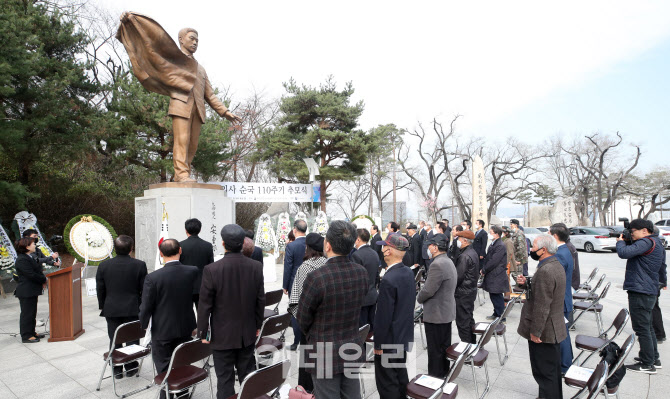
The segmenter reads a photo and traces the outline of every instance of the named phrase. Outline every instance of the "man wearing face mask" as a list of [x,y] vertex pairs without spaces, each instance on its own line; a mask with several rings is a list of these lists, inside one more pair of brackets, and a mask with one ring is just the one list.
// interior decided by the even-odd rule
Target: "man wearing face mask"
[[[567,337],[563,314],[566,279],[565,271],[556,257],[557,246],[554,237],[547,235],[540,235],[534,241],[531,254],[539,260],[537,270],[532,279],[530,288],[531,292],[522,308],[519,326],[517,331],[519,335],[528,340],[530,363],[533,376],[539,387],[539,398],[558,399],[563,398],[562,392],[560,342]],[[520,287],[525,287],[527,280],[525,276],[519,275],[516,280]]]
[[464,231],[465,230],[472,230],[472,225],[470,220],[465,220],[460,223],[462,224],[460,224]]
[[[494,310],[492,315],[486,317],[487,320],[494,320],[502,315],[505,306],[503,294],[510,291],[509,280],[507,273],[507,258],[506,247],[499,238],[503,231],[499,226],[495,225],[490,227],[490,233],[492,241],[483,263],[481,273],[484,277],[482,288],[489,293]],[[502,322],[507,322],[503,318]]]
[[[466,231],[461,225],[457,225],[453,231],[453,240],[450,247],[448,251],[448,255],[452,261],[456,264],[461,251],[458,245],[458,239],[456,233]],[[473,235],[474,238],[474,232]]]
[[457,245],[461,252],[456,264],[457,284],[455,292],[456,314],[456,324],[461,342],[476,343],[476,338],[472,331],[475,324],[473,316],[474,306],[477,294],[477,284],[479,277],[479,262],[478,255],[472,246],[475,236],[471,231],[454,232]]
[[442,234],[435,234],[426,244],[431,254],[432,264],[427,274],[426,281],[417,296],[417,302],[423,305],[423,318],[426,334],[428,358],[428,374],[437,378],[444,378],[449,368],[449,362],[445,355],[447,349],[451,344],[452,321],[455,319],[456,309],[454,294],[457,282],[456,270],[453,263],[446,254],[448,243],[447,237]]
[[414,323],[415,281],[411,270],[402,263],[403,256],[409,245],[408,241],[399,234],[388,235],[387,240],[376,243],[383,246],[382,251],[387,267],[386,272],[380,283],[374,324],[375,328],[374,345],[375,380],[381,398],[390,399],[404,399],[406,394],[406,387],[409,381],[406,366],[406,352],[410,350],[410,346],[413,341]]

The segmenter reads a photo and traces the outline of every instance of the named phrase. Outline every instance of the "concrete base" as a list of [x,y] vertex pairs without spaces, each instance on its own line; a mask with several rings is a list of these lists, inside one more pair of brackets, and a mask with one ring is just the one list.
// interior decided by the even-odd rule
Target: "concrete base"
[[175,184],[152,185],[149,189],[144,191],[144,196],[135,198],[135,254],[138,259],[145,261],[149,270],[153,270],[156,262],[158,241],[161,233],[162,209],[162,202],[165,202],[168,215],[168,227],[169,237],[180,241],[186,238],[184,223],[188,218],[198,218],[202,223],[202,229],[199,236],[213,245],[215,255],[223,252],[220,233],[222,226],[236,222],[234,201],[226,197],[226,193],[217,185],[195,184]]

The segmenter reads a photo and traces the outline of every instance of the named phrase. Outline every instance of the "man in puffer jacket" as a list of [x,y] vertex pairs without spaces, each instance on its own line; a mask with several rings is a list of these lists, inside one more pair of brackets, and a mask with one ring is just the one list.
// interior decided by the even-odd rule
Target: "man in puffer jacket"
[[632,326],[638,338],[640,348],[639,357],[635,359],[637,363],[625,366],[631,371],[652,374],[656,374],[656,367],[660,367],[660,362],[656,338],[652,325],[652,312],[658,295],[659,273],[665,261],[665,250],[658,236],[653,234],[653,223],[643,219],[636,219],[631,222],[629,227],[633,242],[629,246],[624,242],[623,235],[618,238],[616,247],[618,256],[623,259],[627,259],[625,278],[623,287],[628,293],[629,308]]
[[455,239],[457,240],[461,253],[457,260],[456,266],[457,278],[457,284],[455,293],[456,309],[456,323],[459,336],[462,342],[472,343],[476,343],[476,338],[472,331],[472,327],[476,324],[473,317],[474,305],[477,294],[477,284],[479,277],[479,256],[472,245],[475,237],[472,231],[467,230],[454,232]]

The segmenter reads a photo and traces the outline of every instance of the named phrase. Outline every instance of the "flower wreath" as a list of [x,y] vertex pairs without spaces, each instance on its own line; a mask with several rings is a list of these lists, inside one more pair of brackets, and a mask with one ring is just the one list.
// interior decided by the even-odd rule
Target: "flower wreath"
[[116,239],[117,235],[113,227],[103,219],[94,215],[78,215],[70,220],[65,228],[63,236],[68,252],[81,262],[85,262],[86,250],[88,246],[88,265],[96,266],[111,255],[116,256],[113,247],[113,240]]

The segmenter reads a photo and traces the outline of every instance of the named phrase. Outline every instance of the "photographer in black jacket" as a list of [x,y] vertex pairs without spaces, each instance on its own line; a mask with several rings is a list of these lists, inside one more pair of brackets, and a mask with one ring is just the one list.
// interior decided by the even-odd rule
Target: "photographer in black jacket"
[[623,289],[628,291],[629,308],[632,327],[638,337],[640,349],[636,364],[626,366],[630,371],[652,374],[656,374],[656,366],[661,366],[657,346],[657,341],[652,325],[652,311],[656,303],[661,271],[665,269],[665,250],[658,236],[653,234],[653,223],[643,219],[635,219],[630,223],[629,228],[633,241],[628,245],[624,240],[623,233],[617,240],[616,249],[619,257],[627,260]]

